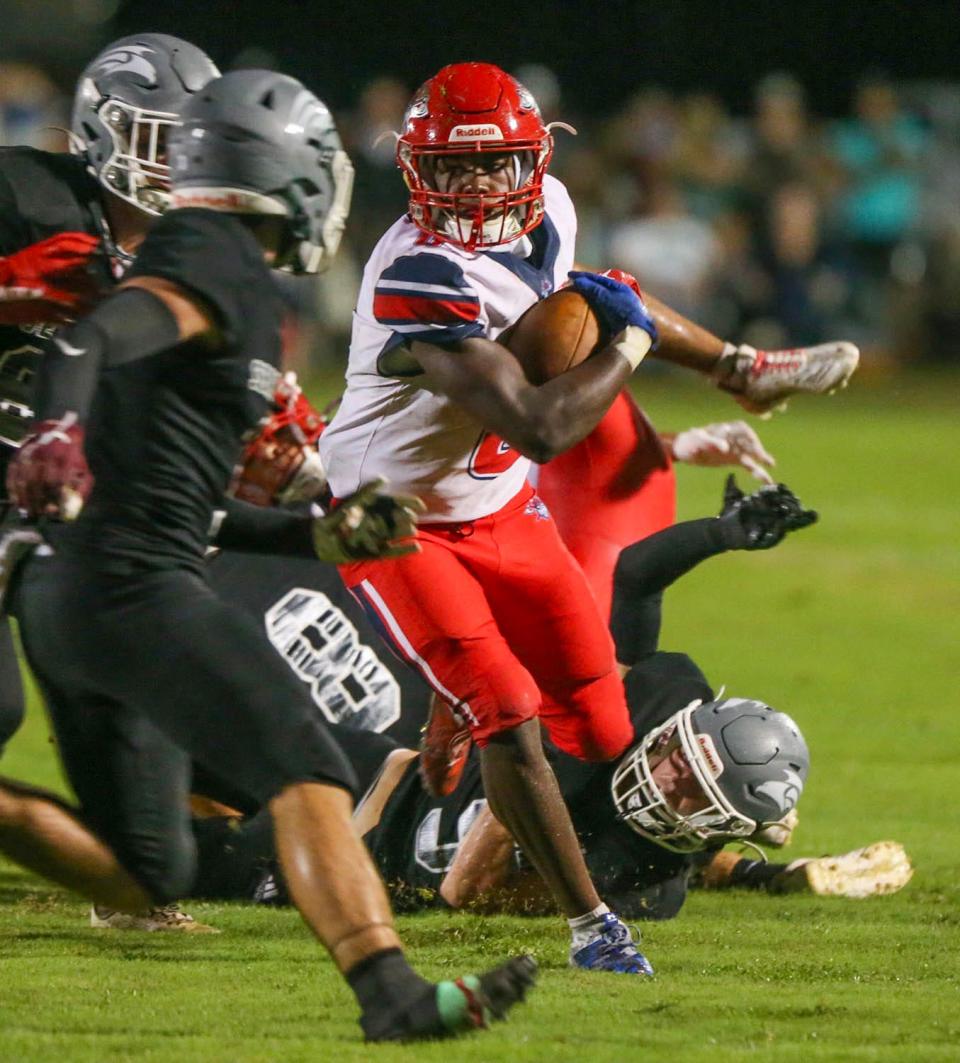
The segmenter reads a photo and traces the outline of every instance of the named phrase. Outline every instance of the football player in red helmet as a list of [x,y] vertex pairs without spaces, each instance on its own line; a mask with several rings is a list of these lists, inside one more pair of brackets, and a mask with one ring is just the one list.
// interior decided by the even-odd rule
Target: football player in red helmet
[[492,247],[513,241],[538,226],[544,217],[543,179],[553,152],[551,126],[544,124],[534,97],[515,79],[490,63],[462,63],[446,67],[423,85],[410,104],[397,145],[397,162],[410,190],[410,211],[413,221],[425,234],[452,242],[467,250]]
[[[410,191],[410,217],[427,239],[445,241],[469,251],[507,248],[539,226],[545,216],[543,182],[553,153],[553,127],[575,132],[565,123],[544,124],[534,98],[520,83],[497,67],[483,63],[460,63],[446,67],[419,89],[407,109],[395,157]],[[563,454],[541,473],[538,490],[553,512],[565,541],[586,571],[605,617],[608,613],[613,564],[618,553],[642,530],[653,532],[673,520],[675,490],[671,461],[689,458],[659,443],[630,395],[619,396],[595,433]],[[762,352],[728,343],[684,318],[651,295],[646,300],[661,339],[655,356],[706,374],[752,413],[766,413],[797,391],[827,392],[844,385],[857,364],[858,354],[852,344],[836,343],[786,352]],[[565,488],[572,480],[593,491],[586,507]]]
[[[484,63],[457,63],[445,67],[418,90],[408,108],[397,144],[396,160],[410,191],[410,217],[423,233],[470,250],[508,244],[539,226],[545,213],[543,184],[553,151],[553,127],[576,133],[563,121],[544,124],[534,97],[523,85],[495,65]],[[852,344],[839,342],[770,353],[726,342],[693,324],[653,297],[648,303],[662,339],[655,356],[710,375],[720,388],[731,392],[748,411],[761,414],[780,407],[795,392],[828,393],[845,385],[858,363],[858,352]]]
[[[574,262],[575,212],[563,185],[547,173],[554,142],[532,96],[516,79],[489,63],[458,63],[445,67],[421,87],[408,107],[397,143],[397,163],[410,190],[409,213],[386,231],[366,267],[354,322],[346,396],[319,445],[335,496],[344,497],[364,475],[384,476],[397,488],[421,496],[426,503],[417,557],[343,566],[344,579],[399,652],[457,712],[478,742],[490,804],[548,882],[572,926],[576,954],[597,934],[607,939],[602,959],[584,966],[649,974],[625,927],[607,925],[609,915],[593,888],[539,739],[539,716],[559,746],[575,756],[601,760],[617,756],[630,741],[630,728],[602,615],[582,574],[565,550],[549,513],[526,484],[530,459],[542,463],[582,442],[608,413],[642,358],[657,341],[657,321],[632,288],[614,277],[579,274],[572,281],[603,320],[611,343],[591,359],[539,387],[530,385],[499,337],[534,302],[566,283]],[[729,388],[729,366],[749,382],[754,364],[771,368],[776,360],[757,360],[661,307],[666,358],[715,375]],[[762,391],[764,401],[784,398],[783,388]],[[733,387],[753,401],[752,383]]]
[[398,650],[467,721],[478,746],[490,803],[549,883],[572,926],[576,954],[598,940],[587,967],[642,975],[652,972],[625,928],[602,904],[592,884],[555,779],[543,754],[539,728],[542,718],[556,741],[574,755],[599,761],[615,757],[631,742],[632,732],[608,634],[583,574],[565,550],[552,520],[526,481],[530,458],[542,461],[576,443],[594,428],[655,339],[655,329],[637,293],[615,279],[588,274],[573,281],[607,319],[610,345],[581,366],[537,388],[527,383],[514,357],[496,340],[528,307],[566,282],[574,264],[575,214],[564,186],[546,173],[553,142],[531,95],[509,75],[488,63],[448,65],[422,87],[407,110],[396,159],[410,189],[410,211],[381,238],[365,271],[354,322],[346,395],[319,444],[334,496],[350,494],[347,484],[364,470],[398,484],[417,484],[427,506],[420,536],[422,565],[342,565],[344,580]]

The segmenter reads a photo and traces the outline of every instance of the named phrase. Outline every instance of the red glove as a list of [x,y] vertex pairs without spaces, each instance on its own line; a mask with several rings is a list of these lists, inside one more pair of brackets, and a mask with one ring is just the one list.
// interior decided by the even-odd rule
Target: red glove
[[80,232],[64,232],[24,248],[0,260],[0,324],[28,324],[59,323],[76,317],[93,306],[99,294],[99,287],[89,267],[92,258],[100,246],[99,238]]
[[93,479],[84,452],[84,428],[76,423],[76,415],[71,413],[59,421],[49,420],[38,422],[8,466],[6,482],[8,494],[15,505],[33,519],[45,516],[68,520],[76,518],[93,485]]
[[316,448],[316,443],[326,425],[324,418],[304,396],[293,374],[286,374],[275,389],[274,402],[278,409],[263,421],[257,435],[245,446],[233,486],[232,495],[240,500],[261,506],[313,500],[325,490],[326,481]]
[[640,287],[637,279],[631,274],[625,271],[616,268],[612,268],[604,271],[599,275],[609,277],[632,288],[641,300],[644,301],[644,295]]

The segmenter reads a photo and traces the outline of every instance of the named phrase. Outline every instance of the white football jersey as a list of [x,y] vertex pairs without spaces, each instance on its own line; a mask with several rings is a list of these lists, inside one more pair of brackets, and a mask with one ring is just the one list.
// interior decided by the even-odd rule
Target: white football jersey
[[494,340],[536,302],[563,285],[574,262],[576,215],[567,191],[559,181],[547,175],[544,182],[546,214],[542,223],[527,236],[493,249],[470,252],[423,235],[407,216],[395,223],[380,240],[366,266],[354,319],[345,394],[340,408],[320,439],[320,450],[334,495],[342,498],[376,477],[386,477],[392,491],[419,495],[428,507],[423,521],[456,522],[476,519],[498,511],[524,487],[530,463],[450,399],[418,388],[415,372],[404,370],[401,347],[413,339],[440,344],[478,335]]

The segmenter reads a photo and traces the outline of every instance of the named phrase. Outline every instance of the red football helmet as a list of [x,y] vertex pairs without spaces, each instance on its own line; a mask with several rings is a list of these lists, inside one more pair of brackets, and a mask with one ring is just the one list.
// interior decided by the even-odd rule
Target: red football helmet
[[[538,226],[544,214],[543,179],[554,148],[549,126],[544,125],[534,97],[511,76],[493,64],[474,62],[447,65],[417,91],[406,112],[395,158],[410,190],[410,215],[417,226],[426,233],[470,250],[497,245],[514,239]],[[442,174],[438,172],[438,160],[455,156],[463,158],[480,154],[505,157],[513,170],[511,190],[504,192],[452,192],[441,189]]]

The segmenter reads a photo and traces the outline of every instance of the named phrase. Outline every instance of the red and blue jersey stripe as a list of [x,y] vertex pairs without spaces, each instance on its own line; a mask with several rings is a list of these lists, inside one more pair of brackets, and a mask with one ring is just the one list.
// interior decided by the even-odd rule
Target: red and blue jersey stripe
[[485,332],[480,318],[480,302],[476,293],[467,282],[460,266],[444,256],[430,253],[399,257],[381,274],[374,291],[373,310],[376,320],[405,340],[416,338],[435,343],[450,342]]

